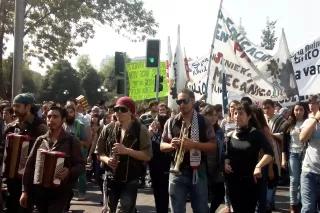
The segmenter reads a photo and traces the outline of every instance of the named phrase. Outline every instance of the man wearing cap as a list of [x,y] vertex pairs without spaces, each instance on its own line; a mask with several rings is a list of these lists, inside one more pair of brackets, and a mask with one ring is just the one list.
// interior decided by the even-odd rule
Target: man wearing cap
[[106,165],[107,189],[108,199],[105,199],[104,207],[104,211],[109,210],[110,213],[115,213],[119,202],[120,202],[120,212],[134,213],[138,187],[138,178],[141,174],[143,169],[143,162],[150,160],[152,156],[151,143],[147,128],[138,121],[135,116],[135,104],[130,97],[121,97],[116,102],[114,109],[117,120],[105,126],[100,135],[97,144],[97,150],[101,161]]
[[[15,133],[23,135],[27,135],[31,137],[29,148],[29,153],[31,149],[36,138],[46,133],[47,127],[43,121],[37,116],[35,106],[35,100],[33,95],[29,93],[23,93],[16,96],[13,101],[13,109],[14,113],[17,118],[14,122],[10,123],[5,130],[5,135],[11,133]],[[20,197],[22,188],[22,180],[17,178],[7,178],[7,186],[9,194],[8,199],[6,203],[8,212],[32,212],[31,208],[27,209],[22,209],[19,204]]]

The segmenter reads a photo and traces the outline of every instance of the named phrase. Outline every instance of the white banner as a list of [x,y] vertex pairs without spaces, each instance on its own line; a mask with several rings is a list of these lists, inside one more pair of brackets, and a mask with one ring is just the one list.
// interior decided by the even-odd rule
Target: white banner
[[293,66],[295,71],[295,75],[300,95],[305,95],[316,94],[320,93],[320,84],[319,86],[320,78],[320,37],[313,41],[304,45],[297,51],[293,53],[292,60]]
[[[178,26],[178,32],[176,49],[175,51],[174,58],[171,65],[168,67],[169,71],[169,86],[168,103],[168,107],[169,107],[173,110],[177,110],[178,106],[175,102],[177,98],[177,96],[184,87],[185,89],[188,80],[184,62],[184,59],[180,43],[180,26]],[[170,57],[170,53],[168,53],[168,57],[168,61],[173,59],[169,58]],[[169,48],[168,46],[168,52],[171,47]],[[170,44],[168,41],[168,45]]]
[[189,70],[189,75],[190,79],[187,85],[187,87],[193,91],[195,95],[196,100],[198,100],[202,98],[206,93],[206,84],[208,73],[208,66],[209,58],[207,57],[203,57],[195,60],[189,60],[188,62]]
[[225,69],[226,79],[227,91],[242,96],[249,96],[254,100],[263,100],[269,98],[275,100],[281,100],[293,96],[297,93],[297,87],[295,82],[293,69],[290,60],[289,53],[284,35],[282,36],[279,47],[277,52],[272,56],[271,52],[250,42],[245,36],[240,33],[232,20],[221,9],[219,13],[214,44],[213,56],[211,62],[208,87],[208,96],[207,103],[216,103],[214,88],[222,83],[222,70]]

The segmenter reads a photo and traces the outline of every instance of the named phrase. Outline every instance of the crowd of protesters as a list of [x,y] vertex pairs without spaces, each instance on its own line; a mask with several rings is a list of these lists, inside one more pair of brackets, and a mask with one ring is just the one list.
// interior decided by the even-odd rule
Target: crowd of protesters
[[[88,199],[86,193],[88,181],[93,182],[98,185],[101,192],[101,211],[113,213],[117,212],[136,213],[136,201],[139,187],[144,187],[146,183],[146,175],[148,170],[157,213],[175,213],[186,212],[186,202],[190,200],[193,211],[201,213],[216,212],[220,205],[224,204],[223,212],[249,213],[253,212],[262,213],[275,211],[275,196],[278,185],[283,183],[289,176],[290,213],[312,213],[320,211],[320,96],[314,95],[310,96],[308,102],[298,102],[286,108],[268,98],[260,104],[255,104],[247,97],[229,102],[228,111],[223,114],[221,105],[212,105],[196,100],[193,92],[184,88],[177,96],[177,111],[172,111],[166,103],[151,101],[146,108],[140,107],[129,97],[120,97],[109,105],[101,104],[87,108],[76,100],[69,100],[64,105],[49,101],[37,106],[33,94],[25,93],[17,95],[12,102],[1,101],[0,108],[1,115],[0,124],[1,143],[0,150],[0,157],[3,162],[1,178],[1,211],[12,213],[37,211],[41,213],[50,212],[69,212],[72,198],[81,201]],[[53,179],[60,179],[59,183],[52,186],[35,183],[38,155],[42,151],[63,153],[65,157],[63,168],[55,172]],[[22,175],[8,175],[8,169],[12,163],[12,149],[9,145],[12,135],[20,136],[27,135],[29,142],[28,155]]]

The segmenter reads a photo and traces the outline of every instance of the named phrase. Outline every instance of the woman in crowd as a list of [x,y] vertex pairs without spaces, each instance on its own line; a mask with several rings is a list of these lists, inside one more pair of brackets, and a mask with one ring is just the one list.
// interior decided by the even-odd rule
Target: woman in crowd
[[[226,145],[226,152],[224,169],[226,174],[226,181],[227,189],[231,204],[235,213],[251,213],[255,212],[258,196],[258,189],[257,180],[262,177],[262,168],[272,162],[273,151],[271,146],[264,134],[256,128],[259,128],[255,118],[251,107],[246,103],[244,103],[237,106],[234,112],[234,118],[236,126],[236,129],[228,134]],[[260,151],[264,154],[259,158]]]
[[234,115],[235,109],[238,105],[239,107],[240,102],[236,100],[232,100],[229,105],[228,114],[226,118],[222,120],[221,124],[220,125],[223,130],[226,136],[229,132],[230,132],[234,130],[236,126],[235,124]]
[[217,146],[216,152],[212,153],[207,153],[208,176],[209,176],[208,180],[209,190],[211,193],[211,200],[210,213],[214,213],[218,207],[222,204],[224,200],[225,190],[224,186],[223,169],[223,164],[222,162],[224,150],[224,134],[222,128],[218,124],[218,114],[215,106],[210,105],[206,105],[200,113],[206,117],[210,122],[214,128],[216,138]]
[[305,145],[299,139],[299,135],[301,131],[301,127],[303,123],[308,117],[308,111],[305,104],[298,102],[294,106],[291,112],[288,129],[285,133],[285,143],[289,148],[289,164],[290,186],[290,213],[296,213],[300,212],[299,208],[300,200],[300,180],[302,164],[304,153],[304,149]]
[[[258,107],[254,107],[253,109],[255,118],[261,131],[267,139],[271,146],[273,150],[274,157],[272,162],[266,167],[262,169],[263,176],[262,177],[259,182],[259,194],[257,206],[257,211],[255,212],[262,213],[263,213],[267,211],[267,187],[273,183],[277,181],[280,173],[280,150],[278,147],[276,142],[273,137],[269,127],[265,118],[264,113],[262,109]],[[260,151],[260,158],[262,157],[264,153]]]
[[[301,128],[301,132],[299,136],[300,141],[304,143],[308,142],[308,146],[305,152],[305,155],[303,160],[301,178],[301,187],[302,213],[313,213],[319,211],[320,203],[320,153],[320,113],[319,108],[314,117],[309,118],[302,124]],[[316,209],[318,204],[318,210]]]
[[90,149],[88,154],[88,158],[87,160],[90,164],[91,162],[92,169],[90,172],[89,178],[93,173],[94,177],[94,178],[99,187],[102,193],[103,191],[103,182],[102,175],[104,172],[104,171],[100,166],[100,162],[97,157],[97,155],[95,151],[97,143],[98,138],[102,128],[100,125],[99,119],[99,115],[97,114],[92,114],[91,117],[91,123],[90,121],[91,127],[92,141]]
[[[225,139],[227,135],[227,134],[232,131],[235,130],[236,126],[234,118],[234,114],[235,108],[239,106],[240,104],[240,102],[236,100],[234,100],[230,102],[228,109],[228,115],[222,120],[220,125],[224,133]],[[225,196],[225,202],[226,206],[224,210],[224,212],[230,212],[232,211],[232,207],[230,204],[230,202],[228,196],[228,192],[226,191]],[[220,108],[222,112],[222,107],[220,104]]]

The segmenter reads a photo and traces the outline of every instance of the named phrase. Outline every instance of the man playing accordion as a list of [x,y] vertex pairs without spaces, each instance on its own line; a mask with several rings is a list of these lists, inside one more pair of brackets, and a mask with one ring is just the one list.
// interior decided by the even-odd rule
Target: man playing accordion
[[[23,93],[16,96],[13,100],[13,109],[14,113],[17,118],[16,120],[6,126],[5,135],[8,139],[6,145],[4,161],[5,167],[6,168],[13,167],[13,162],[10,161],[10,159],[16,160],[16,163],[21,165],[15,167],[18,168],[22,168],[25,162],[25,158],[23,157],[19,159],[18,156],[21,156],[21,153],[15,152],[16,156],[9,152],[8,147],[14,144],[7,144],[14,141],[15,145],[20,144],[28,141],[17,141],[19,140],[28,138],[29,143],[25,143],[26,147],[24,149],[25,154],[27,155],[31,149],[33,144],[37,137],[44,134],[47,130],[46,126],[36,113],[35,100],[32,94],[28,93]],[[19,169],[19,172],[15,171],[8,172],[5,168],[4,174],[6,181],[9,195],[7,199],[6,204],[7,212],[32,212],[31,205],[28,205],[28,209],[22,209],[19,204],[19,200],[21,193],[21,176],[23,172]],[[14,175],[6,175],[10,173]],[[1,150],[1,156],[3,153]],[[15,174],[21,173],[18,175]],[[11,137],[7,136],[11,135]]]
[[[67,133],[63,130],[62,125],[66,116],[66,111],[60,107],[56,106],[52,106],[49,111],[47,117],[47,124],[49,128],[48,132],[44,135],[38,137],[29,155],[26,165],[22,183],[23,185],[23,191],[20,200],[20,205],[26,207],[31,194],[33,202],[37,207],[40,213],[54,213],[63,213],[69,197],[73,184],[77,179],[79,175],[84,169],[84,161],[81,155],[80,148],[80,144],[75,137]],[[52,156],[56,156],[55,160],[46,159],[48,158],[52,158]],[[43,159],[44,165],[40,164]],[[43,158],[40,157],[43,153]],[[51,178],[49,180],[44,178]],[[48,184],[43,184],[45,182]]]

